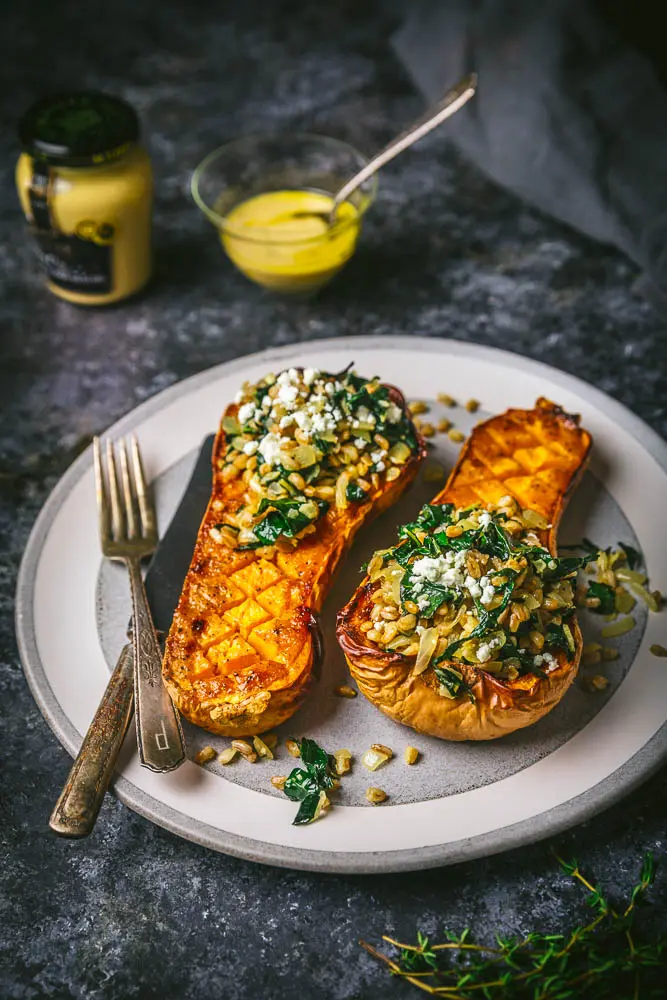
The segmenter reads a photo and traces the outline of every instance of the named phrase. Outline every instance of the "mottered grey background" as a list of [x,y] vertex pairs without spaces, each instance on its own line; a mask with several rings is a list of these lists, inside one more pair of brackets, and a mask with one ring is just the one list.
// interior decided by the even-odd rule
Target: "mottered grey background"
[[[454,338],[508,348],[574,373],[629,406],[663,436],[667,430],[666,327],[632,289],[638,272],[627,260],[521,205],[457,156],[442,135],[433,135],[386,170],[355,261],[328,289],[310,303],[276,299],[249,284],[226,263],[214,234],[188,199],[189,173],[205,153],[230,137],[269,128],[314,130],[346,139],[370,153],[419,112],[422,103],[388,45],[396,22],[383,6],[259,1],[139,4],[126,0],[45,5],[29,1],[4,11],[2,61],[6,83],[0,95],[0,546],[0,711],[4,741],[0,785],[0,995],[7,1000],[170,999],[217,995],[229,1000],[302,996],[342,1000],[409,997],[414,989],[388,976],[356,943],[361,936],[376,943],[383,932],[409,939],[418,927],[430,934],[471,925],[480,937],[538,929],[565,930],[585,912],[580,891],[561,874],[549,848],[573,856],[615,893],[629,889],[644,850],[665,848],[667,778],[664,769],[621,803],[555,841],[433,872],[371,877],[325,876],[266,868],[207,852],[153,826],[109,796],[92,839],[75,844],[58,840],[48,832],[47,818],[70,764],[29,695],[16,651],[12,615],[16,571],[31,525],[49,490],[92,435],[157,391],[205,367],[267,346],[351,334],[401,333]],[[65,87],[97,87],[122,94],[139,109],[156,172],[157,278],[143,298],[112,309],[86,312],[54,299],[41,288],[13,190],[14,125],[20,111],[36,96]],[[667,926],[667,891],[659,876],[652,927]]]

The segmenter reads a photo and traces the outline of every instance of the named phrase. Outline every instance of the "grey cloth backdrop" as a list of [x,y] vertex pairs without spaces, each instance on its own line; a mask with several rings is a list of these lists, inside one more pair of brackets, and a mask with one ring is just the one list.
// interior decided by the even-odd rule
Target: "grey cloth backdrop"
[[463,153],[493,179],[533,205],[602,242],[617,246],[645,271],[638,285],[662,311],[667,305],[667,94],[650,60],[627,44],[587,0],[561,0],[543,4],[528,0],[420,0],[404,5],[404,22],[393,38],[395,51],[428,101],[436,99],[463,74],[474,69],[480,75],[477,97],[447,124],[449,135]]

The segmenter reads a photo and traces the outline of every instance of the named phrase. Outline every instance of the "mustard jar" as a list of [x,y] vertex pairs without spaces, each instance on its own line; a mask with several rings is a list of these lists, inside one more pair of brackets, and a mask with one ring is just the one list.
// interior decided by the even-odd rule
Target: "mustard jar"
[[45,98],[30,107],[19,123],[19,137],[23,151],[17,163],[16,180],[21,206],[32,231],[38,256],[49,290],[64,300],[81,305],[105,305],[120,301],[138,292],[148,282],[152,271],[151,226],[153,179],[149,155],[139,144],[139,120],[133,108],[118,97],[96,92],[76,92]]

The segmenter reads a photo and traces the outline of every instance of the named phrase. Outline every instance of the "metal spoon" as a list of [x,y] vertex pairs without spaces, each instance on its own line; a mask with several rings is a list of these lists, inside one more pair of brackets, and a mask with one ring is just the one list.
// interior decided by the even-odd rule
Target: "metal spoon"
[[296,218],[307,216],[321,217],[329,228],[333,225],[340,205],[362,184],[388,162],[404,150],[415,143],[455,113],[468,102],[475,93],[477,85],[477,73],[471,73],[460,80],[444,97],[438,104],[432,107],[374,157],[334,195],[331,209],[325,212],[301,211],[292,213],[291,217]]

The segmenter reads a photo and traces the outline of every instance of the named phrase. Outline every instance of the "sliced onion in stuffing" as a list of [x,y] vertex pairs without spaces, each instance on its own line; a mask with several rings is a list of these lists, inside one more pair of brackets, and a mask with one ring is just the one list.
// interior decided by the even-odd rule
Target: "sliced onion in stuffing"
[[418,675],[424,672],[427,668],[432,658],[436,648],[438,640],[438,628],[432,627],[423,630],[420,636],[420,641],[419,648],[414,669],[414,673]]

